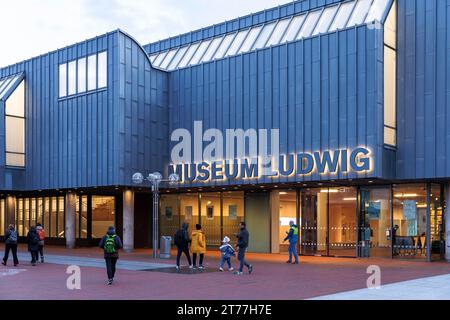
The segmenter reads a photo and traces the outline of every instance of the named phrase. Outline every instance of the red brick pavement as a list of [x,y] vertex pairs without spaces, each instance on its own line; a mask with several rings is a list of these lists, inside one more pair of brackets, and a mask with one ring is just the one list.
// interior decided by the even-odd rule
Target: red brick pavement
[[[114,286],[106,286],[104,282],[106,277],[104,269],[82,267],[82,290],[71,291],[66,288],[66,266],[47,264],[31,267],[27,261],[19,267],[27,271],[18,274],[0,277],[1,287],[8,287],[7,297],[4,290],[0,290],[0,299],[186,299],[190,300],[217,299],[237,300],[246,299],[302,299],[357,289],[365,288],[367,277],[366,270],[369,265],[380,265],[382,272],[382,284],[404,281],[423,277],[450,273],[450,264],[442,262],[429,263],[414,261],[403,261],[383,259],[348,259],[309,257],[302,257],[300,266],[284,264],[286,257],[282,255],[249,254],[248,259],[256,266],[253,275],[236,276],[230,273],[208,273],[187,275],[156,272],[118,270]],[[97,249],[77,249],[72,251],[54,247],[46,249],[48,254],[69,255],[100,258],[102,253]],[[139,250],[132,254],[122,254],[121,259],[152,262],[149,250]],[[208,266],[216,266],[218,262],[218,253],[210,252],[206,259]],[[7,269],[1,266],[0,274]],[[172,260],[159,262],[174,263]]]

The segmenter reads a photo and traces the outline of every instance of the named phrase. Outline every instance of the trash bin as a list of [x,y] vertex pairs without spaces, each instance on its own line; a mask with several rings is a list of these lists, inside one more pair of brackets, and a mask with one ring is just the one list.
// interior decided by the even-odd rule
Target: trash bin
[[162,236],[160,240],[160,258],[163,259],[170,259],[171,255],[171,244],[172,238],[169,236]]

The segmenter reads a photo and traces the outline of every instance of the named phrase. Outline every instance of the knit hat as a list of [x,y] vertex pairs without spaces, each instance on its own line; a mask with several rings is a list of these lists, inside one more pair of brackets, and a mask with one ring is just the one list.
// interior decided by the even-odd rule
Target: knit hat
[[226,236],[225,236],[223,240],[223,243],[229,243],[230,242],[230,238]]

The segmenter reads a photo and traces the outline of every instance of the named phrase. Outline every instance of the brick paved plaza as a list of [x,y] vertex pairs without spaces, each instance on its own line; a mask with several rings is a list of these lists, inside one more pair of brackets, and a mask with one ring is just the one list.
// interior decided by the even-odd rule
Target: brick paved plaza
[[[248,258],[255,266],[254,274],[239,276],[227,272],[221,273],[217,271],[218,255],[214,252],[209,252],[206,259],[207,273],[169,273],[173,268],[174,260],[152,260],[150,250],[139,250],[131,254],[122,254],[114,286],[105,286],[106,277],[102,259],[102,252],[98,249],[77,249],[70,251],[60,247],[46,247],[47,263],[32,267],[24,247],[20,246],[21,264],[15,269],[10,261],[8,267],[0,267],[0,280],[3,287],[8,287],[8,295],[3,289],[0,293],[0,299],[186,299],[191,300],[214,299],[238,300],[243,299],[309,299],[324,296],[331,299],[346,299],[365,298],[362,291],[361,295],[355,293],[341,296],[328,296],[339,293],[366,288],[367,275],[366,270],[369,265],[380,265],[382,286],[405,281],[450,274],[450,264],[442,262],[432,263],[383,259],[351,259],[308,257],[302,257],[299,266],[285,264],[285,255],[248,254]],[[68,275],[66,271],[67,265],[78,265],[81,269],[81,290],[68,290],[66,286]],[[417,297],[423,298],[423,288],[418,285],[409,287],[404,298],[414,295],[410,288],[417,288]],[[450,299],[450,289],[448,296],[442,293],[437,297],[441,299]],[[397,288],[395,298],[402,298],[401,289]],[[439,279],[432,282],[439,286]],[[393,298],[386,294],[386,298]]]

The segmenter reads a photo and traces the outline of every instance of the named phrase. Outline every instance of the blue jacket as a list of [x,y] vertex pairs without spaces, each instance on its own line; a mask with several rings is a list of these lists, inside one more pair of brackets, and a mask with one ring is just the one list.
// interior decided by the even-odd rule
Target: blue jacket
[[298,241],[298,229],[297,225],[292,225],[287,236],[284,240],[285,241],[289,240],[289,243],[292,244],[296,244]]
[[231,245],[229,244],[225,244],[221,246],[220,249],[222,256],[222,257],[227,259],[230,258],[235,255],[235,251]]

